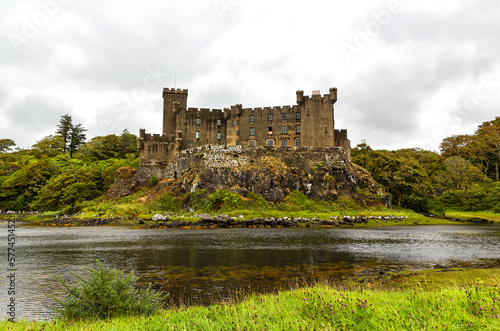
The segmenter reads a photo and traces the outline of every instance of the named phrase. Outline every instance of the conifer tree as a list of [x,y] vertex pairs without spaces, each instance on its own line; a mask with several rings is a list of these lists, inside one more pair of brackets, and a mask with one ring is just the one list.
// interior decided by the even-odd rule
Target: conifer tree
[[76,150],[85,142],[86,138],[85,131],[88,131],[80,124],[74,125],[72,121],[72,117],[68,114],[64,114],[66,115],[61,116],[60,122],[57,126],[58,130],[57,129],[56,134],[62,136],[64,141],[64,152],[69,151],[71,159]]
[[64,114],[66,115],[62,115],[59,123],[57,126],[58,130],[57,128],[56,134],[57,134],[63,137],[64,143],[65,144],[64,149],[65,153],[68,149],[68,145],[70,140],[71,134],[71,132],[73,128],[72,117],[68,114]]

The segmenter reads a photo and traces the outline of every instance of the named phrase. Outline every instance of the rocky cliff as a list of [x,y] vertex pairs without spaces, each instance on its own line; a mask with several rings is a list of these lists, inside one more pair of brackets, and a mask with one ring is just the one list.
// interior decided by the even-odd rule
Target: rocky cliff
[[[252,147],[239,147],[207,146],[181,152],[176,161],[165,164],[142,164],[135,177],[128,179],[128,186],[121,180],[119,185],[130,187],[131,182],[146,186],[152,176],[159,178],[171,178],[157,188],[157,192],[166,190],[180,195],[206,188],[209,193],[220,189],[226,189],[244,196],[249,192],[256,193],[273,202],[282,201],[292,190],[297,190],[312,198],[324,200],[334,200],[340,197],[349,197],[360,199],[376,196],[383,201],[389,201],[387,195],[364,169],[347,161],[347,155],[342,148],[334,148]],[[115,193],[107,197],[122,196],[117,188],[111,189]]]

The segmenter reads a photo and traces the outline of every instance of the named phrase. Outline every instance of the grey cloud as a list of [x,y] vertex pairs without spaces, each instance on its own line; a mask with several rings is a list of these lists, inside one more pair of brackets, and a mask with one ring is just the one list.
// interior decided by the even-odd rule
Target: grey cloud
[[[56,130],[61,116],[67,113],[71,114],[71,107],[66,105],[59,99],[36,94],[31,94],[25,98],[9,106],[4,112],[4,123],[2,123],[2,130],[5,137],[12,139],[20,146],[24,148],[33,144],[44,136],[50,134],[54,134]],[[74,120],[79,117],[73,117]]]

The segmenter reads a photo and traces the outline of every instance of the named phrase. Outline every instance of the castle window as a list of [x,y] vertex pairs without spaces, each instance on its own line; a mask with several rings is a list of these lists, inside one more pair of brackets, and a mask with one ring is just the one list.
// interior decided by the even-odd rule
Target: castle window
[[287,134],[287,127],[286,126],[282,126],[282,132],[283,134]]
[[328,133],[327,127],[325,127],[325,131],[323,132]]
[[255,140],[250,140],[249,142],[249,146],[255,146]]
[[255,129],[254,128],[250,128],[250,136],[253,136],[255,134],[254,131]]
[[238,119],[236,122],[236,125],[239,125],[240,124]]
[[268,134],[272,135],[273,133],[273,131],[272,127],[268,127]]
[[200,139],[200,131],[196,131],[195,135],[195,139],[198,139],[196,140]]
[[286,120],[287,118],[287,114],[286,113],[282,113],[282,120]]
[[301,130],[301,126],[299,125],[297,125],[296,129],[296,133],[299,134],[300,134]]
[[236,145],[240,145],[240,143],[238,139],[236,142]]
[[236,133],[237,136],[241,135],[240,134],[239,130],[237,130]]
[[217,120],[217,126],[221,126],[221,120]]
[[301,143],[300,139],[296,139],[296,146],[299,147],[301,146]]
[[200,118],[196,118],[195,123],[197,124],[195,125],[200,125],[201,121]]
[[232,127],[233,126],[235,125],[235,121],[233,119],[231,122]]
[[217,140],[221,140],[221,132],[217,132]]
[[310,114],[309,110],[308,112],[307,110],[307,116],[311,115]]
[[296,119],[299,120],[301,119],[301,114],[302,113],[298,112],[296,114]]
[[270,139],[271,140],[267,140],[267,146],[274,146],[274,140]]
[[254,115],[250,115],[249,120],[250,122],[254,122]]
[[282,145],[283,146],[287,146],[287,141],[288,140],[284,139],[283,138],[281,146]]
[[271,121],[273,120],[273,115],[272,114],[268,114],[268,120]]

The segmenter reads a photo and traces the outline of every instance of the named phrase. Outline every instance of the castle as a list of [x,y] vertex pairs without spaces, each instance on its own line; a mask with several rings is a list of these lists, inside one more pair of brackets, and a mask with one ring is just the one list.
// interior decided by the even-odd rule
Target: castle
[[337,88],[330,88],[329,94],[321,95],[319,91],[313,91],[312,96],[305,96],[303,91],[296,91],[297,105],[291,106],[255,108],[243,108],[241,103],[224,109],[187,108],[188,89],[173,89],[163,88],[163,134],[150,134],[141,128],[138,140],[138,146],[141,165],[165,165],[175,160],[179,152],[201,146],[268,146],[278,148],[322,147],[339,147],[344,149],[347,154],[347,159],[350,160],[350,142],[347,138],[347,130],[334,130],[334,105],[337,100]]

